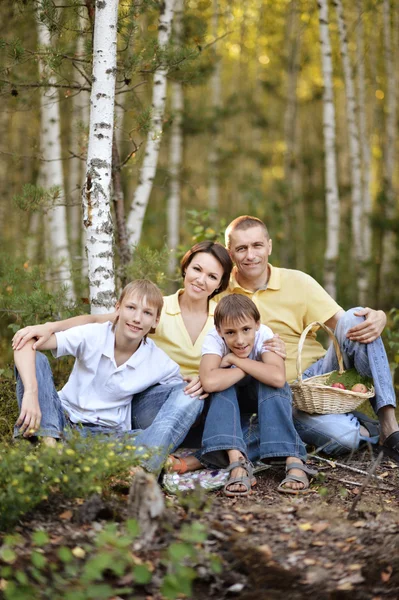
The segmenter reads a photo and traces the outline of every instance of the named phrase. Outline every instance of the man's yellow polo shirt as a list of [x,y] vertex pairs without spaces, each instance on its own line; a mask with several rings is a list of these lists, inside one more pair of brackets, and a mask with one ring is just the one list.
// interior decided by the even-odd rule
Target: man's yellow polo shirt
[[184,290],[180,290],[172,295],[164,297],[164,303],[159,323],[156,328],[155,333],[149,336],[169,357],[179,364],[183,376],[194,375],[198,375],[202,345],[205,337],[209,330],[214,326],[213,317],[216,304],[213,300],[209,301],[208,316],[207,320],[194,345],[185,326],[182,316],[178,298]]
[[[299,338],[302,332],[308,324],[314,321],[325,322],[335,315],[341,308],[324,289],[319,283],[310,276],[300,271],[273,267],[269,262],[270,274],[266,288],[252,292],[241,287],[237,282],[233,273],[228,290],[217,296],[216,300],[229,293],[239,293],[249,296],[257,306],[261,316],[261,322],[271,328],[274,333],[278,333],[285,343],[287,352],[286,366],[287,380],[292,383],[297,377],[296,362]],[[306,339],[302,353],[302,372],[326,353],[322,345],[316,340],[316,335],[313,331]]]

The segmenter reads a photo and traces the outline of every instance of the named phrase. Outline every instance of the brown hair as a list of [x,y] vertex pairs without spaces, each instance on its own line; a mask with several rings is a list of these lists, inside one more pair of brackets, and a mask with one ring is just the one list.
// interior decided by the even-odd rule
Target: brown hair
[[241,321],[248,317],[252,317],[255,322],[259,322],[261,318],[258,308],[250,298],[241,294],[231,294],[222,298],[218,303],[214,313],[214,322],[216,329],[220,330],[223,323],[230,321]]
[[210,253],[219,262],[223,269],[223,274],[219,286],[209,297],[209,299],[221,292],[223,292],[228,286],[231,272],[233,265],[231,257],[225,247],[220,243],[207,240],[196,244],[186,252],[181,261],[181,274],[184,279],[186,270],[196,254],[201,253]]
[[227,248],[230,248],[231,244],[231,235],[234,231],[241,230],[246,230],[252,227],[260,226],[264,231],[267,239],[270,239],[269,233],[266,226],[263,221],[254,216],[243,215],[238,217],[231,222],[226,229],[225,234],[225,243]]
[[[146,300],[148,304],[156,310],[158,319],[160,315],[163,305],[163,297],[161,292],[155,284],[149,280],[142,279],[133,281],[126,285],[122,291],[118,301],[119,306],[123,302],[125,298],[133,294],[137,295],[140,301]],[[118,321],[119,317],[116,317],[112,330],[114,331]],[[152,329],[149,333],[153,333]],[[147,336],[144,336],[145,341]]]

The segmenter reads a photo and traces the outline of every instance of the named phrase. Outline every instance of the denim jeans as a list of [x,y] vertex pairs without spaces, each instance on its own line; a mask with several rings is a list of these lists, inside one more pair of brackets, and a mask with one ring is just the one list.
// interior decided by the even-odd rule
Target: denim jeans
[[[233,449],[241,451],[243,455],[252,460],[260,459],[266,462],[271,459],[281,457],[294,456],[302,459],[306,458],[306,450],[294,427],[292,419],[292,401],[290,388],[287,383],[282,389],[268,386],[250,377],[246,377],[244,385],[236,385],[212,395],[209,411],[205,423],[202,444],[202,452],[201,461],[205,464],[215,467],[226,467],[229,462],[226,450]],[[252,424],[250,419],[253,412],[258,414],[258,423]]]
[[[36,435],[41,436],[49,436],[61,439],[67,438],[72,429],[77,429],[83,437],[102,434],[111,435],[128,443],[133,441],[138,448],[138,456],[149,454],[149,458],[143,458],[140,462],[149,471],[159,473],[170,451],[177,448],[202,411],[203,401],[185,395],[183,390],[185,383],[176,386],[158,385],[153,386],[142,392],[133,396],[132,401],[132,407],[133,429],[126,431],[121,428],[115,428],[86,423],[76,425],[72,423],[62,405],[55,387],[50,366],[46,355],[36,352],[36,372],[39,394],[39,403],[42,415],[41,426]],[[24,391],[22,380],[17,372],[17,401],[21,408]],[[19,427],[14,427],[14,438],[20,435]]]
[[[354,368],[362,375],[374,378],[375,397],[370,400],[376,414],[384,406],[396,406],[395,394],[387,357],[381,337],[368,344],[350,341],[346,336],[348,329],[364,321],[364,317],[353,315],[360,308],[355,308],[347,311],[339,320],[334,331],[342,353],[345,369]],[[357,449],[364,442],[377,443],[378,437],[365,437],[360,434],[360,424],[358,419],[352,414],[313,415],[294,409],[294,423],[297,430],[304,442],[323,449],[326,454],[338,456]],[[338,369],[338,360],[332,344],[325,355],[306,370],[303,375],[304,379]]]

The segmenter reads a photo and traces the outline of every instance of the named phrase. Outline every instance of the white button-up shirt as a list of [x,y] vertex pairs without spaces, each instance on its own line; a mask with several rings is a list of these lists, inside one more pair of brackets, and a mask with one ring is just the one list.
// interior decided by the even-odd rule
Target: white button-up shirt
[[131,408],[132,396],[155,384],[176,385],[182,383],[179,366],[149,339],[142,341],[139,347],[126,362],[118,367],[115,362],[114,353],[115,338],[111,322],[102,324],[91,324],[75,327],[63,332],[56,333],[57,349],[53,351],[55,357],[70,355],[74,356],[76,360],[68,381],[59,393],[60,400],[71,421],[77,423],[81,422],[111,427],[121,430],[131,430]]

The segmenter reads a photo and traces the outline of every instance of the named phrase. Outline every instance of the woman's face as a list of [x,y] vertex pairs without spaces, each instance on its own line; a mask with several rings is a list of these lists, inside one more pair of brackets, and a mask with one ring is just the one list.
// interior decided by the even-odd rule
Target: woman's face
[[223,274],[223,268],[221,264],[212,254],[204,252],[199,252],[194,255],[185,272],[184,283],[185,291],[191,298],[196,299],[208,298],[220,285]]

